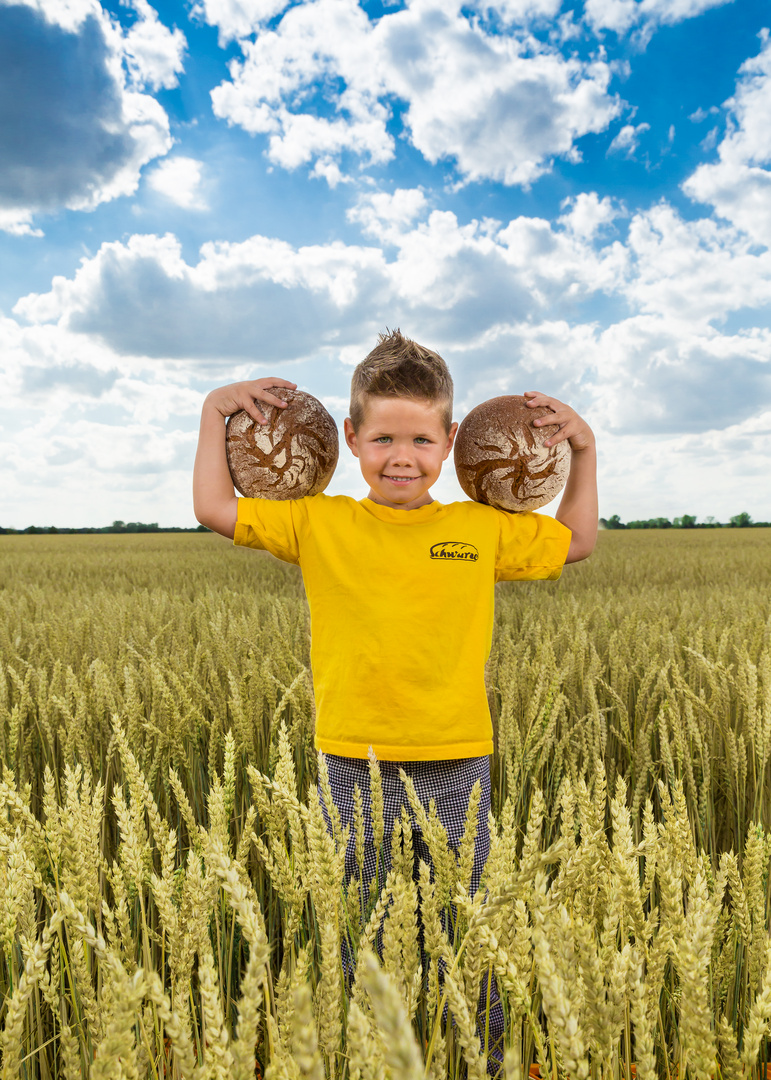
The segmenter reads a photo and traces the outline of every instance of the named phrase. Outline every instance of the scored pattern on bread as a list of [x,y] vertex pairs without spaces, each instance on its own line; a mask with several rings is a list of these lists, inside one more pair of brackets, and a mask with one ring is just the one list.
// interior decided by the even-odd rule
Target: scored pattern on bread
[[274,499],[292,499],[320,493],[326,488],[333,474],[338,458],[338,433],[335,421],[318,399],[302,391],[273,387],[268,392],[286,401],[289,406],[284,410],[260,401],[258,405],[269,423],[258,425],[245,411],[238,412],[229,418],[226,430],[227,459],[234,485],[244,496]]
[[551,501],[563,487],[569,473],[570,451],[567,442],[561,442],[550,448],[542,445],[547,438],[558,430],[555,424],[536,428],[532,426],[534,420],[550,413],[546,408],[529,409],[523,396],[510,395],[491,399],[472,410],[460,425],[455,442],[454,460],[459,481],[465,493],[473,500],[510,511],[533,510]]

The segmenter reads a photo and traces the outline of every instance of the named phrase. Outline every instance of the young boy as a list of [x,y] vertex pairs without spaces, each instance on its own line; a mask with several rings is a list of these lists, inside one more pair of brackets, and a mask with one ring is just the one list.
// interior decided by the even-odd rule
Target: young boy
[[[358,459],[369,492],[365,499],[320,495],[294,501],[236,499],[226,460],[223,419],[241,408],[263,423],[258,401],[284,405],[265,388],[296,385],[273,377],[238,383],[211,392],[204,403],[194,477],[195,512],[199,522],[243,545],[266,549],[281,559],[301,565],[311,616],[311,656],[317,712],[316,745],[326,756],[333,797],[344,825],[353,821],[353,789],[357,783],[364,797],[365,821],[370,820],[368,750],[372,745],[381,765],[387,831],[407,801],[398,770],[408,772],[424,805],[433,798],[453,849],[460,844],[469,796],[477,779],[482,786],[471,895],[476,891],[489,849],[490,770],[493,736],[483,673],[492,638],[495,581],[559,578],[563,564],[587,558],[595,545],[598,519],[594,436],[587,424],[569,407],[538,392],[526,393],[530,406],[547,406],[554,415],[533,422],[559,425],[547,446],[569,438],[573,452],[570,475],[555,519],[531,513],[510,514],[468,500],[443,506],[429,494],[452,448],[458,424],[452,422],[452,378],[442,358],[396,332],[384,337],[354,372],[344,441]],[[364,876],[367,883],[375,874],[374,841],[368,826]],[[416,822],[412,821],[415,855],[430,861]],[[345,868],[350,878],[356,874],[353,831]],[[469,558],[442,558],[448,542]],[[387,833],[383,849],[388,860],[391,840]]]

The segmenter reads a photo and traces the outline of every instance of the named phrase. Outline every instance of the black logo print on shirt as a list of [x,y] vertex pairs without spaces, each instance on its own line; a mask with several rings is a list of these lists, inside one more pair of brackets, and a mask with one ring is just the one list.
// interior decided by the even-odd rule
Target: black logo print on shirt
[[474,545],[457,541],[445,541],[433,545],[430,549],[430,557],[433,559],[439,559],[450,561],[477,562],[479,555],[477,548]]

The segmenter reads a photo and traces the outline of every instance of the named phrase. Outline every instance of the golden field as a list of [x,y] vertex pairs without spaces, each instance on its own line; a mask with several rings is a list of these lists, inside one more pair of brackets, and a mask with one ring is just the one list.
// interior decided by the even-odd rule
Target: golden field
[[[204,535],[0,536],[0,998],[2,1077],[371,1078],[486,1076],[474,1020],[479,985],[494,969],[506,1013],[504,1076],[522,1078],[534,1063],[550,1077],[641,1077],[765,1077],[771,1005],[769,923],[771,826],[771,529],[605,532],[590,562],[567,568],[560,582],[500,585],[488,682],[498,741],[493,766],[493,844],[481,892],[467,896],[472,823],[457,859],[448,853],[440,825],[417,804],[436,870],[413,879],[410,829],[397,830],[392,871],[382,892],[343,883],[344,834],[328,835],[319,807],[306,603],[297,569]],[[339,953],[345,935],[357,954],[357,981],[346,986]],[[422,971],[418,909],[425,951]]]

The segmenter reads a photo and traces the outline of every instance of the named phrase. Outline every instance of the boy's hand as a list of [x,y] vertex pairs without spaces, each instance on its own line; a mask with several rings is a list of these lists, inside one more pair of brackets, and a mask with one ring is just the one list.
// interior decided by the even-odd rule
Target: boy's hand
[[279,378],[268,377],[234,383],[211,391],[207,397],[207,402],[211,405],[224,417],[228,417],[241,410],[245,411],[259,424],[267,423],[266,419],[255,402],[260,401],[285,409],[287,403],[276,396],[267,392],[267,388],[282,387],[294,390],[298,384]]
[[544,442],[545,446],[550,447],[568,438],[572,451],[580,452],[595,447],[594,435],[589,425],[572,408],[558,400],[536,391],[526,391],[524,396],[527,400],[528,408],[545,407],[553,411],[554,417],[545,416],[533,421],[534,426],[558,425],[560,430]]
[[296,384],[280,378],[269,377],[231,384],[214,390],[206,397],[202,411],[200,432],[193,477],[193,494],[195,515],[201,524],[232,539],[237,521],[237,501],[227,461],[225,426],[222,419],[243,410],[259,424],[268,422],[256,404],[258,400],[284,409],[287,404],[274,395],[267,392],[267,388],[278,387],[296,389]]
[[567,439],[573,452],[568,480],[555,518],[571,530],[571,539],[565,562],[570,563],[587,558],[595,546],[598,524],[595,439],[591,428],[572,408],[557,400],[539,392],[529,391],[524,395],[530,408],[542,406],[550,410],[552,415],[546,415],[533,421],[535,426],[558,425],[559,430],[543,443],[548,447]]

